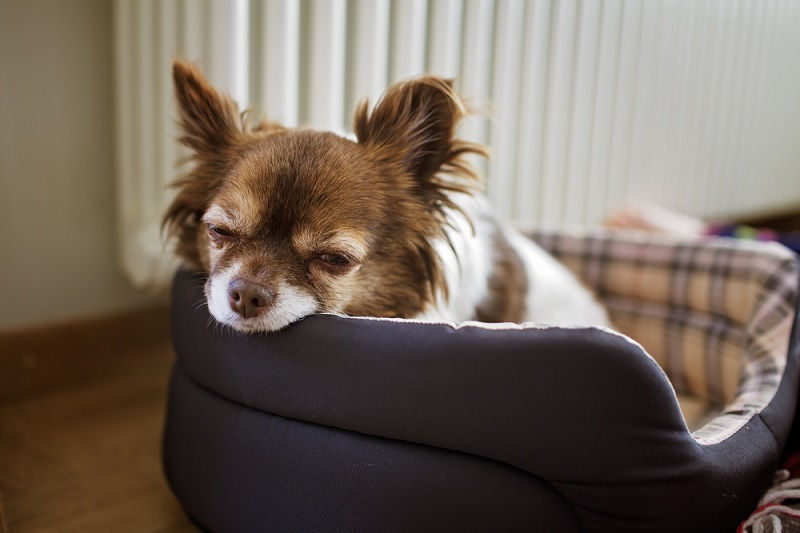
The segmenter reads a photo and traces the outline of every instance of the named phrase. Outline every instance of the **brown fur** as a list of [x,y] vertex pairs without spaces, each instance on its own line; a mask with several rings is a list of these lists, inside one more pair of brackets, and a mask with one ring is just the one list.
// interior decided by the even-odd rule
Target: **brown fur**
[[530,288],[524,263],[518,253],[505,236],[500,232],[496,232],[493,237],[494,259],[493,269],[488,281],[488,292],[485,299],[476,308],[476,320],[484,322],[508,322],[519,323],[525,320],[526,314],[526,298]]
[[[177,252],[189,267],[212,274],[234,263],[241,263],[248,277],[266,283],[279,272],[287,281],[317,296],[320,312],[343,312],[354,315],[411,317],[422,312],[445,288],[442,266],[431,242],[445,238],[445,207],[456,208],[445,194],[450,191],[471,192],[477,185],[477,177],[463,156],[472,153],[486,155],[483,147],[456,139],[453,132],[465,112],[449,81],[430,76],[393,85],[370,113],[366,101],[358,107],[353,121],[358,143],[328,133],[284,128],[266,121],[251,129],[233,101],[212,88],[196,67],[176,60],[173,72],[183,134],[180,141],[193,151],[193,167],[189,174],[175,183],[178,193],[164,216],[164,224],[176,238]],[[226,214],[217,224],[232,235],[214,246],[202,218],[212,205]],[[347,268],[333,268],[319,261],[320,254],[346,251],[351,263]],[[343,251],[330,241],[354,246]]]

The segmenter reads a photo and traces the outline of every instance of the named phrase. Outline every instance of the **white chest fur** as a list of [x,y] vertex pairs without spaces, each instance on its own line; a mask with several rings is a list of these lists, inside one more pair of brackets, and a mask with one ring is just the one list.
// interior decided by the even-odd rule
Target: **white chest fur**
[[552,324],[610,326],[607,313],[590,292],[559,262],[533,242],[511,227],[500,223],[493,216],[488,201],[483,197],[457,194],[453,196],[472,222],[472,226],[461,212],[449,212],[453,227],[446,228],[450,243],[444,242],[437,243],[437,251],[442,259],[449,293],[449,300],[440,296],[437,305],[416,318],[427,320],[463,321],[475,319],[477,307],[489,297],[489,282],[496,264],[498,249],[496,239],[503,239],[521,261],[528,282],[518,289],[525,291],[523,321]]

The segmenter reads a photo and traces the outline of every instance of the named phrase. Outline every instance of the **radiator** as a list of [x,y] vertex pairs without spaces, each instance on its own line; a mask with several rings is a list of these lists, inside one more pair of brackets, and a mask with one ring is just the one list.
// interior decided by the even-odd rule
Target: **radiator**
[[284,124],[348,130],[355,105],[367,96],[373,103],[389,83],[426,72],[456,78],[458,91],[485,112],[464,122],[462,136],[491,145],[492,159],[482,164],[491,201],[505,218],[536,224],[595,224],[627,199],[647,200],[692,214],[715,218],[772,212],[800,205],[800,3],[793,0],[689,0],[683,1],[559,0],[114,0],[114,14],[120,252],[125,270],[136,286],[157,286],[166,283],[174,266],[160,232],[160,217],[172,194],[167,185],[179,172],[175,164],[185,154],[178,146],[169,64],[178,55],[200,64],[213,83],[227,90],[239,103]]

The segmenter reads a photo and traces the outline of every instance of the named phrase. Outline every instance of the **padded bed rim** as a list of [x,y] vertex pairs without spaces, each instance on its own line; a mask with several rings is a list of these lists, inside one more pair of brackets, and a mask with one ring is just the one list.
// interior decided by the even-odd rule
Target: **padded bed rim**
[[[777,463],[777,455],[789,429],[784,414],[796,394],[797,343],[793,341],[794,354],[774,401],[750,424],[720,444],[703,447],[692,440],[681,419],[671,386],[652,360],[616,336],[593,329],[585,330],[591,342],[582,345],[603,360],[602,368],[617,378],[630,371],[629,382],[648,384],[632,396],[623,386],[597,391],[588,403],[596,416],[576,432],[574,415],[588,412],[574,402],[543,420],[539,409],[520,410],[520,406],[538,405],[550,395],[545,389],[526,396],[518,387],[504,390],[514,409],[503,410],[503,420],[489,420],[479,397],[463,405],[434,387],[439,397],[423,399],[410,411],[434,416],[421,428],[415,424],[399,429],[397,422],[410,407],[384,386],[365,386],[360,379],[336,380],[335,376],[352,376],[353,360],[335,360],[336,346],[346,346],[355,320],[330,316],[312,316],[284,332],[260,338],[207,330],[208,311],[202,308],[193,313],[173,313],[174,336],[179,365],[197,382],[254,409],[351,431],[464,452],[508,463],[549,480],[567,499],[585,511],[587,523],[604,523],[610,517],[621,516],[640,505],[643,519],[653,519],[653,502],[674,503],[668,514],[673,513],[678,499],[694,493],[693,504],[707,499],[706,510],[727,510],[718,516],[734,516],[744,501],[756,502]],[[195,293],[202,281],[184,272],[175,282],[174,309],[186,309],[198,300]],[[555,354],[544,367],[554,374],[574,370],[576,362],[588,356]],[[396,327],[442,328],[447,326],[424,324],[398,324],[384,322],[371,334],[374,340],[397,334]],[[573,338],[575,330],[552,329],[535,331],[544,348],[562,343],[567,330]],[[470,353],[481,353],[487,330],[464,329],[468,340],[463,347]],[[511,358],[493,359],[492,364],[507,373],[507,363],[524,361],[525,342],[510,347]],[[302,341],[320,333],[332,343],[322,343],[329,353],[314,355]],[[416,358],[402,353],[369,355],[385,365],[387,359],[406,363]],[[386,375],[415,377],[415,368],[386,368]],[[621,415],[619,419],[603,417],[603,413],[618,412],[617,407],[634,404],[634,412]],[[585,373],[583,383],[598,383],[598,372]],[[262,380],[280,375],[280,381],[267,388]],[[343,394],[351,399],[347,405],[330,401]],[[729,465],[750,457],[740,472]],[[456,420],[460,412],[484,417]],[[477,359],[469,357],[459,362],[470,368]],[[724,493],[738,500],[727,505]],[[483,368],[478,368],[481,380],[488,378]],[[523,375],[541,368],[524,367]],[[376,406],[375,398],[392,400]],[[598,496],[611,494],[611,504]],[[653,409],[663,416],[652,420]],[[452,342],[453,330],[443,336]],[[460,375],[450,380],[465,383]],[[362,394],[374,400],[365,404]],[[318,392],[333,383],[334,389]],[[482,427],[475,421],[492,422]],[[424,360],[429,353],[416,354]],[[401,406],[395,413],[390,405]]]

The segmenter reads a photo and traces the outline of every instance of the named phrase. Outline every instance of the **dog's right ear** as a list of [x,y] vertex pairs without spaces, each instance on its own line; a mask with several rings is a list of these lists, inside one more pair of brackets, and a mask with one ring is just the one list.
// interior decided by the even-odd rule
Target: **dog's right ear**
[[196,155],[200,157],[217,155],[231,146],[242,133],[242,121],[238,106],[229,96],[221,94],[212,87],[197,67],[181,60],[174,60],[173,65],[173,80],[178,103],[180,118],[179,122],[183,132],[181,142],[195,151]]
[[179,190],[164,215],[162,227],[176,238],[176,252],[190,268],[201,270],[203,259],[198,249],[197,241],[201,227],[201,217],[214,193],[219,187],[234,157],[234,152],[245,134],[237,105],[231,98],[216,91],[205,78],[197,67],[177,59],[173,64],[173,76],[179,111],[179,123],[183,132],[180,141],[192,150],[195,164],[189,174],[171,184]]

